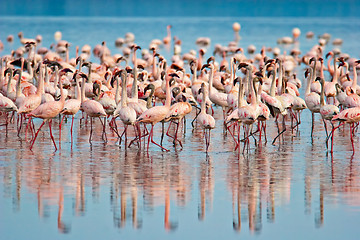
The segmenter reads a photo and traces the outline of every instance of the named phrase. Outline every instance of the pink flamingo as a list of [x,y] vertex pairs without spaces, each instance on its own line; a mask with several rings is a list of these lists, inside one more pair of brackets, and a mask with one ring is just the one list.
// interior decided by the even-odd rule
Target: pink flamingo
[[[180,102],[174,103],[176,104],[171,105],[169,112],[165,118],[165,122],[170,120],[170,122],[166,135],[173,138],[174,140],[173,144],[175,144],[177,140],[182,148],[183,147],[181,141],[177,138],[178,130],[180,122],[184,119],[185,121],[185,116],[191,112],[192,111],[192,107],[190,103],[189,103],[184,95],[183,94],[181,99],[180,97]],[[172,122],[176,124],[176,128],[174,137],[172,136],[168,133]]]
[[171,30],[172,26],[171,25],[167,25],[167,36],[163,38],[163,43],[166,45],[170,43],[171,41]]
[[[137,118],[136,122],[139,123],[151,124],[151,128],[148,139],[147,150],[148,152],[150,142],[151,142],[158,146],[162,149],[166,151],[170,151],[157,143],[153,140],[153,129],[155,124],[165,119],[165,118],[169,112],[170,108],[171,102],[170,83],[169,85],[170,78],[166,77],[165,79],[166,83],[166,96],[165,105],[163,106],[156,106],[149,109],[145,111]],[[174,77],[173,74],[170,74],[171,77]]]
[[[116,118],[118,116],[123,123],[124,125],[124,130],[122,134],[120,136],[119,144],[121,144],[122,137],[125,133],[125,144],[126,146],[127,138],[127,128],[130,124],[134,126],[136,121],[136,112],[132,107],[128,106],[127,105],[127,95],[126,91],[127,77],[126,70],[121,70],[120,73],[122,81],[122,95],[121,99],[120,108],[117,108],[114,112],[114,116],[112,117]],[[134,127],[135,131],[136,133],[136,127],[135,129]]]
[[206,67],[210,68],[209,85],[209,97],[212,103],[213,103],[222,107],[223,113],[223,118],[225,121],[225,113],[227,106],[228,108],[227,98],[227,94],[225,93],[219,92],[214,88],[213,87],[213,83],[214,71],[215,71],[213,63],[211,63],[209,62],[214,61],[214,58],[212,57],[208,59],[208,61],[209,63],[203,65],[202,69]]
[[341,126],[346,123],[349,123],[350,125],[350,137],[352,145],[353,155],[354,153],[354,146],[353,137],[355,128],[354,125],[355,124],[359,125],[358,124],[360,120],[360,107],[352,107],[354,108],[349,108],[342,111],[338,114],[333,117],[332,120],[333,121],[338,121],[342,123],[337,126],[338,127],[333,128],[332,133],[332,139],[331,154],[333,151],[333,143],[334,131]]
[[[315,57],[314,57],[310,59],[309,64],[309,66],[313,60],[314,62],[313,71],[311,72],[310,70],[310,76],[308,79],[307,88],[306,86],[305,95],[305,100],[307,107],[312,113],[312,120],[311,135],[311,139],[313,135],[314,121],[314,114],[320,112],[320,95],[315,92],[312,92],[310,91],[311,83],[316,77],[316,62],[317,62]],[[307,74],[305,73],[306,76],[304,77],[307,77]]]
[[325,81],[323,78],[317,77],[316,81],[320,81],[321,85],[320,105],[320,113],[322,117],[327,138],[327,141],[329,136],[328,133],[327,128],[325,120],[327,120],[331,122],[332,126],[332,128],[334,128],[332,123],[331,121],[335,115],[336,115],[339,113],[339,109],[337,106],[325,103],[325,89],[324,84],[325,86]]
[[[261,108],[260,107],[257,103],[257,99],[254,87],[253,71],[253,66],[247,63],[245,67],[247,71],[246,78],[248,83],[249,83],[251,98],[251,103],[248,105],[243,106],[239,106],[238,111],[239,120],[244,124],[245,141],[245,145],[250,143],[248,139],[250,135],[249,133],[252,127],[252,125],[258,118],[261,112]],[[236,148],[239,147],[239,142],[236,147]],[[241,67],[243,66],[238,65]]]
[[[327,82],[324,86],[324,93],[328,101],[331,98],[329,97],[333,98],[333,103],[335,103],[336,91],[336,83],[338,83],[338,69],[336,65],[337,59],[338,58],[334,57],[334,54],[331,50],[326,56],[326,57],[331,56],[329,59],[328,66],[328,70],[330,74],[331,76],[332,74],[332,78],[331,82]],[[333,58],[333,69],[330,68],[330,60],[332,60]]]
[[205,84],[203,83],[202,82],[200,90],[202,93],[203,99],[201,102],[201,111],[197,118],[201,126],[204,130],[204,134],[206,146],[206,154],[208,151],[208,147],[209,149],[211,134],[210,136],[211,130],[211,129],[215,128],[215,120],[211,115],[206,113],[206,105],[205,107],[206,102],[207,92],[205,88]]
[[[18,131],[18,136],[19,136],[21,128],[23,117],[38,107],[41,103],[41,97],[43,92],[44,86],[44,68],[42,62],[39,67],[40,71],[38,79],[38,85],[37,89],[36,94],[31,95],[21,99],[18,106],[18,114],[20,114],[21,118],[20,125]],[[19,77],[21,77],[20,74]]]
[[61,114],[63,114],[63,117],[61,121],[62,122],[65,116],[72,116],[71,129],[71,145],[73,141],[73,127],[74,117],[79,110],[80,110],[81,102],[81,92],[78,80],[78,76],[82,76],[84,82],[86,78],[86,75],[82,73],[79,73],[75,72],[73,77],[73,81],[74,79],[76,83],[76,91],[77,97],[74,99],[69,99],[65,101],[63,111],[62,109]]
[[[346,88],[346,92],[347,96],[345,100],[345,107],[351,108],[360,106],[360,98],[358,94],[357,95],[357,90],[359,86],[357,84],[357,75],[356,66],[359,64],[360,60],[354,62],[353,69],[354,72],[353,79],[351,87],[347,86]],[[345,65],[344,62],[341,62],[339,66],[339,67]]]
[[[107,115],[102,105],[98,102],[94,100],[91,100],[85,99],[85,79],[83,79],[81,89],[81,104],[80,109],[82,109],[90,118],[90,123],[91,127],[90,131],[89,142],[91,145],[93,127],[92,126],[93,122],[93,118],[98,117],[103,126],[103,132],[102,137],[105,142],[106,140],[106,135],[105,128],[106,118]],[[100,117],[105,116],[104,123],[103,123]]]
[[[61,97],[59,101],[57,101],[47,102],[40,105],[35,109],[28,114],[29,120],[30,121],[32,117],[39,118],[43,119],[43,122],[37,131],[30,147],[30,151],[32,148],[35,142],[39,132],[42,127],[45,123],[46,122],[48,122],[50,131],[50,135],[54,145],[56,151],[57,149],[56,144],[53,137],[52,132],[51,123],[53,118],[55,117],[63,110],[65,102],[65,95],[63,94],[62,83],[63,82],[59,81],[60,85]],[[73,72],[69,69],[62,69],[60,75],[69,72]]]
[[6,121],[4,125],[6,126],[6,133],[7,135],[8,123],[8,113],[12,112],[16,112],[18,109],[17,107],[12,100],[7,97],[3,96],[0,92],[0,111],[1,113],[5,113],[6,117]]

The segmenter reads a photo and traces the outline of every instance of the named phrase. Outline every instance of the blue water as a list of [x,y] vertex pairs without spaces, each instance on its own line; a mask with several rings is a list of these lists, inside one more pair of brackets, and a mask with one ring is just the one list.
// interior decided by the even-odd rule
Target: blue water
[[185,16],[229,17],[320,17],[355,17],[359,16],[360,4],[358,0],[328,0],[324,1],[320,0],[279,0],[275,1],[261,0],[224,0],[220,1],[210,0],[199,0],[195,1],[187,0],[178,1],[157,0],[153,1],[141,0],[134,0],[130,1],[122,0],[107,0],[103,1],[91,0],[80,0],[76,1],[68,0],[56,0],[52,1],[34,0],[21,0],[15,1],[7,0],[3,0],[0,10],[0,16],[87,16],[91,17],[96,16],[109,17],[107,16],[126,17],[167,17],[174,16],[181,17]]
[[[249,153],[243,155],[233,151],[234,145],[230,136],[224,136],[221,127],[213,129],[209,157],[205,155],[203,135],[199,128],[193,130],[188,120],[183,138],[184,149],[174,148],[170,140],[166,140],[164,146],[170,149],[169,153],[162,152],[152,145],[148,155],[143,149],[118,147],[115,136],[109,136],[109,142],[105,145],[101,139],[101,130],[98,122],[92,146],[88,142],[89,128],[79,125],[80,114],[76,116],[74,148],[70,148],[69,120],[63,128],[61,149],[55,153],[50,143],[47,128],[39,135],[33,153],[29,149],[29,143],[23,138],[17,139],[15,124],[10,125],[8,136],[0,134],[0,239],[169,239],[341,239],[358,239],[359,234],[358,223],[360,219],[359,134],[355,136],[356,154],[352,156],[351,145],[347,127],[336,133],[334,156],[329,155],[325,147],[325,134],[319,116],[317,116],[313,142],[310,138],[311,115],[307,109],[302,114],[302,121],[298,132],[287,131],[282,141],[274,146],[268,143],[256,148],[252,141]],[[344,42],[340,49],[352,57],[359,58],[360,18],[304,17],[188,17],[182,18],[162,16],[150,17],[40,17],[9,16],[0,18],[0,39],[4,44],[3,56],[21,45],[16,38],[13,44],[6,43],[5,36],[23,31],[25,37],[43,36],[42,45],[47,47],[54,43],[54,31],[61,31],[63,38],[70,42],[70,58],[75,56],[74,47],[86,44],[94,46],[105,40],[113,54],[122,52],[114,46],[115,39],[130,31],[136,35],[136,43],[146,49],[153,38],[162,39],[166,34],[166,25],[173,24],[172,34],[182,39],[182,52],[199,48],[194,44],[197,37],[203,36],[211,38],[212,42],[205,56],[210,57],[215,43],[224,45],[233,40],[232,23],[238,21],[242,25],[240,46],[245,48],[250,44],[254,44],[258,51],[262,46],[273,47],[277,46],[286,51],[291,50],[292,46],[278,46],[276,40],[283,36],[290,36],[293,27],[299,27],[302,31],[299,48],[305,54],[317,41],[317,37],[309,40],[304,36],[307,31],[313,31],[317,36],[327,32],[334,38],[342,38]],[[268,122],[268,138],[274,138],[277,132],[273,119]],[[221,126],[221,109],[215,108],[216,125]],[[70,15],[76,5],[65,9],[67,13],[53,15]],[[160,53],[169,58],[172,52],[164,48]],[[160,136],[160,125],[155,128],[156,142]],[[9,12],[13,11],[13,3],[6,2]],[[54,135],[58,139],[58,129],[54,123]],[[326,48],[325,53],[334,47],[330,43]],[[303,64],[297,71],[303,73]],[[39,126],[41,121],[36,119],[35,124]]]

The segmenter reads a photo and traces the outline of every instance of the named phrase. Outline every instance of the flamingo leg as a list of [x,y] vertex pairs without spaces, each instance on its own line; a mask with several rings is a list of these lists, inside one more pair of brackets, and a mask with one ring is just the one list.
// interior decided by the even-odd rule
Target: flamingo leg
[[207,132],[205,128],[204,130],[205,143],[206,149],[206,151],[207,153],[208,145]]
[[31,128],[31,121],[32,117],[30,115],[28,122],[26,126],[25,133],[25,140],[27,137],[27,130],[29,126],[29,123]]
[[343,123],[338,123],[340,124],[336,127],[333,127],[332,131],[331,135],[332,133],[331,139],[332,143],[331,148],[331,153],[333,153],[333,145],[334,131],[341,126],[345,124],[345,122],[341,122]]
[[65,117],[65,115],[63,115],[61,121],[59,125],[59,143],[60,145],[61,138],[61,134],[62,124]]
[[[139,135],[141,133],[139,132],[138,131],[138,127],[135,125],[133,125],[136,138],[135,136],[136,139]],[[139,141],[137,141],[138,147],[141,147],[141,140],[139,144]],[[129,146],[130,148],[130,145]]]
[[93,132],[92,126],[93,120],[91,116],[90,118],[90,131],[89,142],[91,145],[92,139],[92,130]]
[[[328,139],[328,135],[327,126],[324,118],[323,121],[324,127],[326,134],[326,139]],[[328,143],[326,140],[326,147],[328,147],[327,143]]]
[[20,117],[20,123],[18,125],[18,135],[16,136],[20,137],[20,133],[23,121],[23,116],[25,115],[21,114],[20,115],[18,118]]
[[184,115],[183,119],[183,123],[184,135],[186,134],[186,118]]
[[314,112],[312,112],[312,120],[311,133],[311,139],[313,137],[313,133],[314,123]]
[[351,123],[350,126],[350,137],[352,145],[352,150],[354,154],[354,147],[353,132],[353,125],[355,124]]
[[272,145],[274,145],[276,141],[276,139],[286,131],[286,126],[274,139],[272,143]]
[[227,125],[227,129],[230,133],[234,141],[235,142],[236,142],[235,135],[234,137],[235,133],[236,132],[232,132],[230,128],[236,124],[238,122],[235,121],[232,123],[228,126]]
[[74,115],[72,115],[72,119],[71,128],[71,145],[72,147],[73,139],[73,127],[74,119]]
[[[162,146],[164,135],[164,123],[165,125],[164,121],[161,122],[162,126],[162,131],[160,145]],[[171,125],[171,122],[170,123]],[[169,127],[170,129],[170,126]]]
[[44,125],[46,120],[44,120],[37,131],[34,138],[30,147],[30,149],[31,151],[34,144],[40,130],[43,126]]
[[[125,139],[126,137],[127,125],[124,125],[124,129],[121,135],[120,134],[119,145],[121,145],[123,135],[125,134]],[[125,144],[126,146],[126,143]]]
[[183,147],[181,141],[177,138],[179,126],[180,122],[174,122],[177,126],[175,132],[175,136],[173,144],[176,144],[176,141],[178,141],[182,149]]
[[151,138],[153,131],[153,129],[154,125],[152,125],[149,135],[148,140],[147,149],[147,153],[149,149],[149,143],[150,145]]
[[55,152],[57,149],[56,144],[54,138],[52,134],[52,127],[51,126],[52,120],[49,120],[48,123],[50,132],[50,136],[55,148]]
[[110,120],[109,127],[113,130],[111,131],[115,132],[119,139],[120,137],[120,136],[118,132],[117,127],[116,121],[113,117],[111,121]]
[[265,142],[266,143],[267,143],[267,139],[266,130],[267,125],[265,120],[263,127]]
[[208,138],[206,152],[208,152],[209,144],[210,146],[211,134],[211,129],[208,129]]
[[106,121],[107,117],[104,117],[104,123],[101,119],[101,117],[99,117],[101,123],[103,127],[102,138],[105,143],[107,142],[107,137],[105,129],[106,131]]
[[199,107],[195,106],[196,110],[196,115],[192,121],[191,124],[194,129],[194,122],[197,118],[198,116],[201,112],[201,110],[199,110]]
[[[152,129],[151,129],[149,138],[150,138],[152,143],[160,147],[162,150],[169,151],[169,150],[163,147],[159,144],[154,141],[153,138],[153,126],[152,124]],[[149,143],[148,144],[149,146]]]

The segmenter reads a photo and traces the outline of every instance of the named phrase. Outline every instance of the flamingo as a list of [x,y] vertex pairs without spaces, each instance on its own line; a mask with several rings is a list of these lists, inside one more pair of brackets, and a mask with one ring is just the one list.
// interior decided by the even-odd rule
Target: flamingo
[[[130,107],[136,111],[137,116],[139,116],[147,109],[146,106],[146,101],[143,100],[138,98],[138,80],[137,82],[138,74],[138,69],[136,65],[134,65],[133,72],[134,76],[132,85],[131,94],[131,98],[128,99],[127,104]],[[135,56],[135,51],[137,50],[134,50],[134,54]],[[136,49],[136,47],[133,48]]]
[[[352,107],[356,107],[360,106],[360,98],[358,94],[357,93],[359,87],[357,84],[357,77],[356,66],[359,64],[360,60],[354,62],[353,69],[354,72],[353,79],[351,87],[347,86],[346,89],[345,87],[347,96],[345,100],[345,107],[351,108]],[[345,62],[341,62],[339,66],[343,66]],[[348,78],[348,73],[347,76]]]
[[[16,99],[16,103],[18,107],[18,114],[20,114],[20,124],[18,130],[18,136],[20,135],[21,127],[24,116],[32,111],[38,107],[41,103],[41,97],[43,92],[44,84],[44,66],[42,62],[39,66],[40,71],[39,74],[38,85],[36,93],[32,95],[22,98]],[[19,78],[21,78],[21,74],[22,72],[20,69],[19,74]],[[18,92],[17,95],[18,97]]]
[[[154,125],[161,121],[165,119],[170,110],[171,100],[170,86],[169,84],[170,78],[165,77],[166,85],[166,96],[165,105],[163,106],[156,106],[149,109],[145,111],[137,118],[136,122],[139,123],[151,124],[151,128],[148,139],[147,150],[148,152],[150,142],[153,143],[161,148],[162,150],[169,151],[169,150],[163,147],[157,143],[153,140],[153,131]],[[171,77],[175,76],[172,74],[170,74]]]
[[[210,68],[209,85],[209,97],[212,103],[213,103],[222,107],[223,113],[223,118],[225,121],[225,116],[226,108],[228,107],[227,98],[227,94],[225,93],[219,92],[215,89],[213,87],[214,68],[214,67],[213,63],[209,63],[203,65],[202,69],[206,67]],[[212,61],[215,59],[212,57],[210,58],[209,58],[208,62]]]
[[[57,101],[47,102],[40,105],[35,109],[28,114],[29,120],[30,121],[32,117],[44,119],[41,125],[37,131],[33,140],[30,147],[30,151],[32,149],[37,137],[40,130],[45,123],[48,122],[50,131],[50,136],[54,145],[56,151],[57,149],[56,144],[53,137],[52,132],[51,123],[53,118],[57,116],[63,110],[65,102],[65,96],[63,93],[62,87],[62,83],[63,82],[59,81],[60,85],[61,97],[59,101]],[[64,74],[68,72],[73,72],[69,69],[65,69],[61,70],[60,75]]]
[[65,116],[69,116],[70,115],[72,116],[71,129],[71,145],[73,141],[73,126],[74,118],[76,114],[80,109],[81,103],[81,92],[78,79],[78,76],[82,77],[84,82],[87,77],[84,73],[79,73],[75,72],[73,77],[73,81],[74,79],[76,83],[76,96],[78,96],[74,99],[69,99],[65,101],[63,111],[62,109],[61,114],[63,114],[62,122]]
[[[244,89],[243,84],[241,81],[240,77],[238,77],[234,80],[238,82],[239,82],[239,86],[237,100],[237,107],[227,116],[225,120],[227,125],[229,122],[233,122],[239,127],[241,122],[239,118],[238,112],[239,108],[244,106],[248,103],[245,102],[244,95]],[[236,134],[230,131],[231,124],[227,128],[236,143],[236,149],[239,143],[240,142],[236,140],[234,135]],[[240,64],[246,66],[246,63],[242,63]],[[238,130],[239,132],[241,131],[239,130]],[[235,128],[234,131],[235,133]],[[239,133],[238,136],[239,138]]]
[[[127,138],[127,128],[130,124],[134,126],[136,121],[136,112],[132,107],[128,106],[127,105],[127,97],[126,88],[127,80],[126,82],[127,77],[126,70],[121,70],[120,73],[122,81],[122,93],[121,102],[120,104],[121,108],[117,108],[114,112],[114,117],[115,119],[118,115],[123,124],[124,124],[124,130],[120,137],[119,144],[121,144],[122,137],[125,133],[125,144],[126,146]],[[136,129],[135,127],[135,131],[136,133]]]
[[[190,103],[189,103],[184,95],[182,95],[181,101],[171,105],[169,112],[165,118],[165,121],[171,121],[166,134],[168,136],[174,138],[174,144],[175,144],[177,140],[182,148],[183,147],[181,142],[177,137],[179,125],[183,118],[185,122],[185,116],[191,112],[192,111],[192,107]],[[172,122],[176,123],[176,128],[174,137],[173,137],[168,133]]]
[[339,114],[335,115],[332,119],[332,121],[338,121],[342,123],[338,125],[338,126],[332,129],[332,141],[331,154],[333,151],[333,137],[334,131],[345,123],[349,123],[350,125],[350,137],[352,145],[353,155],[354,153],[354,145],[353,138],[354,130],[355,130],[354,126],[355,122],[357,125],[360,120],[360,107],[352,107],[354,108],[349,108],[341,111]]
[[[91,100],[85,99],[85,88],[86,80],[85,82],[83,78],[81,89],[81,104],[80,108],[90,117],[90,124],[91,126],[89,140],[90,145],[92,141],[92,134],[93,128],[92,126],[93,122],[93,118],[98,117],[103,126],[103,133],[102,137],[105,142],[106,140],[106,134],[105,130],[106,117],[107,115],[104,109],[100,103],[94,100]],[[105,117],[104,120],[104,124],[102,121],[100,117],[102,116]],[[105,138],[104,140],[104,136],[105,134]]]
[[215,119],[210,115],[206,113],[206,106],[205,106],[207,94],[204,83],[202,83],[201,86],[200,90],[202,93],[203,98],[201,104],[201,111],[197,118],[201,126],[204,130],[205,141],[206,145],[206,154],[208,151],[208,147],[209,149],[211,134],[210,136],[211,130],[215,128]]
[[339,113],[339,109],[337,106],[325,103],[325,89],[324,84],[325,86],[325,81],[323,78],[317,77],[316,81],[320,81],[321,86],[320,105],[320,113],[322,117],[326,134],[327,139],[327,141],[329,136],[328,133],[327,128],[325,120],[329,120],[332,125],[332,128],[334,128],[332,123],[331,121],[335,115],[336,115]]
[[[316,61],[315,57],[314,57],[310,59],[309,64],[310,65],[312,61],[314,61],[313,70],[314,71],[310,71],[310,76],[308,79],[307,88],[306,86],[305,95],[305,101],[308,109],[311,111],[312,115],[312,120],[311,135],[311,139],[313,135],[314,121],[314,114],[320,112],[320,95],[315,92],[311,92],[310,90],[312,79],[315,79],[316,77]],[[305,77],[307,77],[307,75],[305,72]]]
[[1,113],[5,113],[6,117],[6,121],[4,125],[6,126],[6,133],[7,135],[8,123],[8,113],[13,112],[19,111],[18,110],[18,109],[14,102],[10,99],[8,97],[4,96],[0,93],[0,111]]
[[167,36],[163,38],[163,43],[166,45],[170,43],[171,41],[171,30],[172,26],[171,25],[167,25]]
[[336,85],[338,82],[338,69],[336,65],[337,59],[338,58],[334,57],[334,54],[331,50],[326,56],[326,57],[331,56],[329,60],[333,59],[333,70],[331,71],[330,65],[328,62],[328,70],[329,72],[332,76],[332,80],[324,85],[324,93],[328,101],[331,96],[333,99],[333,103],[335,103],[336,91]]
[[[261,108],[260,107],[257,103],[257,99],[255,91],[253,75],[253,66],[249,64],[245,64],[247,65],[239,65],[240,68],[245,67],[247,71],[246,78],[250,88],[251,101],[249,105],[241,106],[239,106],[238,111],[239,120],[244,124],[244,129],[246,142],[244,144],[249,143],[249,132],[252,128],[252,124],[257,120],[261,112]],[[239,144],[239,142],[237,146],[238,148]],[[245,127],[246,124],[247,127]]]

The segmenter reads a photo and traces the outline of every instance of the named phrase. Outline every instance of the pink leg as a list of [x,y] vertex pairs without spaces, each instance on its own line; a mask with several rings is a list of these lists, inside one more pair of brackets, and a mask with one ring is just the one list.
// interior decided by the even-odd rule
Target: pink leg
[[30,150],[32,150],[32,148],[37,137],[40,130],[45,123],[45,119],[42,124],[40,126],[36,133],[32,143],[30,147]]
[[350,124],[350,139],[351,139],[353,154],[354,152],[354,147],[353,132],[353,124],[354,123]]
[[71,145],[72,147],[73,139],[73,126],[74,118],[74,114],[72,117],[71,130]]
[[92,137],[92,121],[93,123],[92,119],[93,120],[91,116],[90,118],[90,123],[91,127],[90,131],[89,142],[91,145]]
[[63,115],[62,119],[59,125],[59,147],[61,144],[61,134],[62,124],[65,117],[65,115]]
[[170,151],[169,150],[163,147],[157,143],[153,140],[153,124],[152,127],[150,134],[151,140],[152,143],[158,146],[162,149],[166,151]]
[[29,126],[29,123],[31,128],[31,121],[32,117],[30,115],[28,122],[26,126],[25,133],[25,140],[27,137],[27,130]]
[[176,131],[175,132],[175,136],[174,143],[175,145],[176,141],[178,141],[182,149],[182,146],[183,148],[181,141],[177,139],[179,124],[180,124],[180,120],[177,124]]
[[56,144],[54,138],[52,134],[52,130],[51,125],[52,120],[49,120],[48,123],[50,132],[50,136],[55,148],[55,152],[57,149]]
[[151,139],[153,131],[153,129],[154,125],[152,125],[149,135],[148,140],[147,149],[147,153],[149,149],[149,146]]

